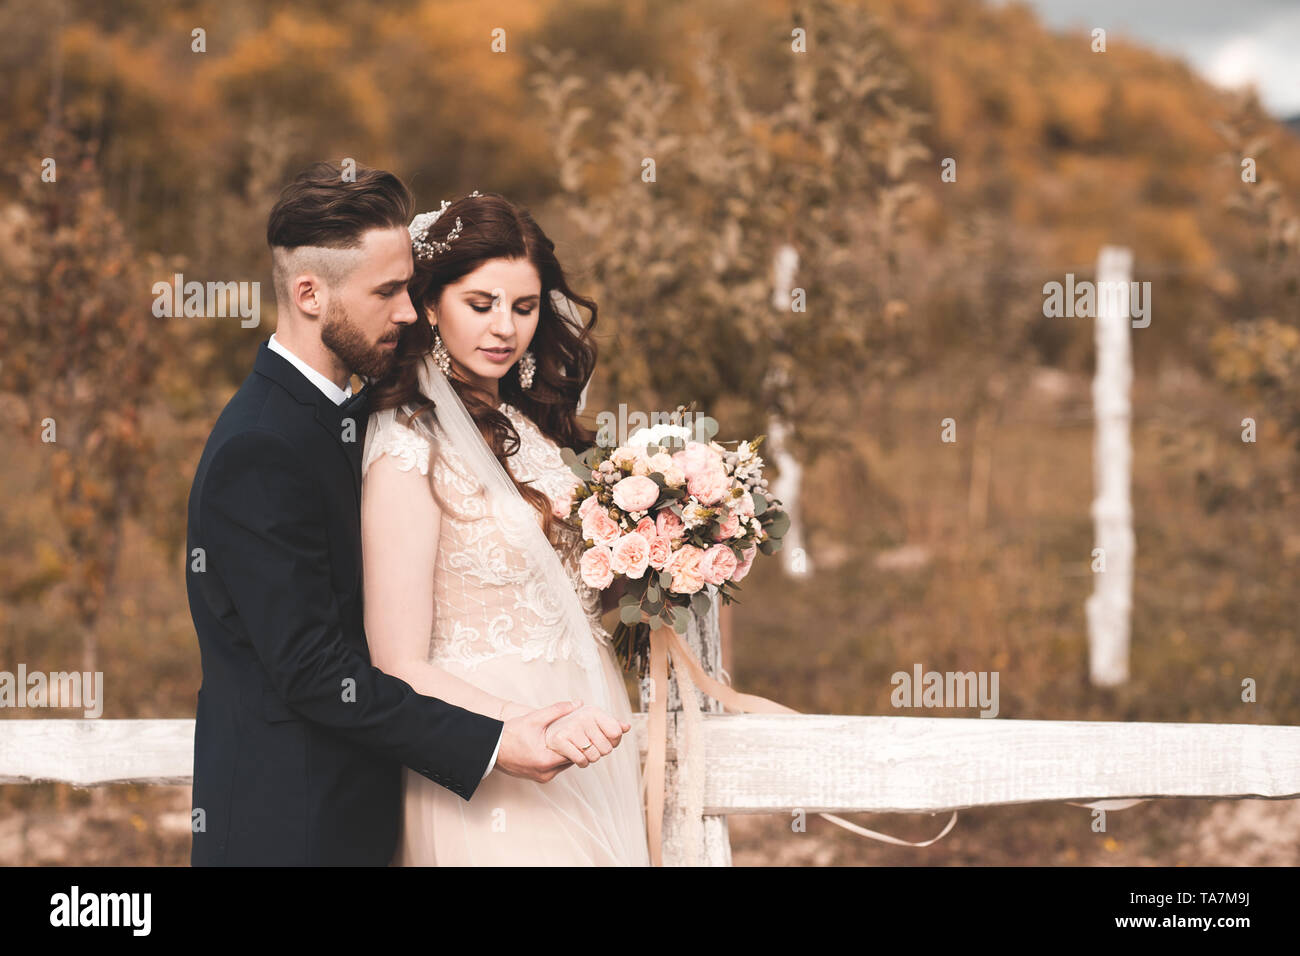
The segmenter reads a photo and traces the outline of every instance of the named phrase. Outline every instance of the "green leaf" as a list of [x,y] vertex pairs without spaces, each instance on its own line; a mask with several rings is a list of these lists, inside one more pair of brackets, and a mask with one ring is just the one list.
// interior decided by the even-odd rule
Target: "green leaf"
[[711,606],[711,602],[707,594],[702,590],[691,596],[691,607],[695,614],[702,617],[708,614]]
[[694,428],[697,441],[707,444],[712,439],[716,436],[719,430],[719,425],[715,418],[707,416],[699,416],[694,421]]
[[646,594],[647,600],[656,601],[660,598],[660,589],[653,583],[647,585]]
[[770,523],[766,524],[765,529],[769,535],[778,538],[784,537],[790,526],[790,515],[786,512],[782,511],[777,513]]
[[676,605],[673,609],[674,620],[673,621],[673,628],[677,633],[682,634],[687,630],[691,619],[690,613],[684,608]]
[[659,572],[659,585],[665,589],[669,588],[672,582],[672,577],[670,571],[664,570]]
[[755,505],[754,510],[755,516],[760,516],[767,510],[768,500],[761,492],[755,491],[750,493]]
[[623,623],[631,625],[637,623],[641,618],[641,611],[639,607],[634,604],[623,606],[620,611],[620,619]]
[[630,605],[639,605],[639,600],[635,595],[629,594],[625,594],[619,601],[619,607],[621,608]]

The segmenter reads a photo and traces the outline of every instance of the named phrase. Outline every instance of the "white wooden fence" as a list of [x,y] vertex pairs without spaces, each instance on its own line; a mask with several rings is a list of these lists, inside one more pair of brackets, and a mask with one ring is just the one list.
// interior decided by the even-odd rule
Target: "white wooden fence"
[[[1062,721],[817,715],[707,715],[703,717],[706,766],[703,813],[710,817],[744,813],[869,812],[915,813],[1033,802],[1162,797],[1300,797],[1300,728],[1263,725]],[[192,777],[193,720],[39,720],[0,720],[0,783],[65,782],[82,788],[113,783],[186,784]],[[644,714],[636,714],[633,730],[643,751],[646,743]],[[670,761],[678,737],[670,714]],[[670,793],[665,816],[678,812]],[[676,861],[666,848],[665,863]]]

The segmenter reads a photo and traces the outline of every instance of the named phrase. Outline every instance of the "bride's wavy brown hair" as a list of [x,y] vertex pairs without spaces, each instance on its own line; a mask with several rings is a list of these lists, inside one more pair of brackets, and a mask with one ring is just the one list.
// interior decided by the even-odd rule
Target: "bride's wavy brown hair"
[[[518,361],[498,382],[499,401],[514,405],[558,445],[580,452],[593,445],[595,433],[578,422],[576,409],[579,398],[594,370],[598,350],[591,336],[597,317],[596,302],[573,292],[554,252],[554,245],[526,210],[495,192],[453,201],[432,226],[428,239],[443,242],[459,217],[463,226],[447,252],[435,253],[430,260],[417,256],[409,294],[420,316],[400,334],[393,370],[369,386],[372,391],[371,412],[408,405],[415,411],[404,421],[437,413],[431,401],[418,390],[418,369],[434,343],[429,315],[445,288],[494,258],[527,259],[537,270],[541,283],[538,323],[529,347],[537,361],[532,386],[525,391],[520,385]],[[519,493],[542,515],[546,537],[555,542],[555,523],[546,494],[517,480],[506,463],[520,449],[520,437],[508,417],[492,405],[490,395],[452,375],[448,379]],[[550,295],[554,289],[590,312],[590,320],[580,329],[556,312]]]

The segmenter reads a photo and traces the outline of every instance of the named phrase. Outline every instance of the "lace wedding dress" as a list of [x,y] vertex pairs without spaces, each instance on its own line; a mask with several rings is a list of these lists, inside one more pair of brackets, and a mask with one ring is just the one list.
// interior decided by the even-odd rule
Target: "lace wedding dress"
[[[558,622],[561,611],[532,568],[520,566],[519,552],[506,546],[502,526],[492,519],[484,490],[435,424],[431,442],[422,422],[407,428],[392,408],[370,417],[362,463],[363,478],[376,458],[388,454],[400,470],[430,474],[443,503],[434,572],[434,609],[429,662],[495,696],[535,708],[574,698],[598,706],[629,724],[632,709],[599,612],[599,593],[581,582],[576,557],[563,548],[557,550],[590,621],[590,639],[570,641]],[[492,771],[468,801],[405,767],[403,773],[403,827],[394,865],[649,865],[639,757],[634,737],[629,732],[613,752],[584,769],[572,765],[544,784]],[[544,492],[553,502],[566,495],[574,480],[555,443],[519,410],[504,402],[498,408],[512,420],[522,445],[507,461],[515,478]],[[430,534],[432,529],[411,527],[409,534]]]

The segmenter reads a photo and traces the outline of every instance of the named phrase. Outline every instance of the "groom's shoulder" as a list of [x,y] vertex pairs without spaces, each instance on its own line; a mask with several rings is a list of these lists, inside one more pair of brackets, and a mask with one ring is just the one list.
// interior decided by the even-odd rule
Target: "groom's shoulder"
[[314,448],[314,432],[318,430],[313,409],[302,404],[275,382],[253,371],[229,400],[216,421],[205,447],[200,470],[218,456],[236,455],[256,460],[260,453],[283,451],[304,467]]

